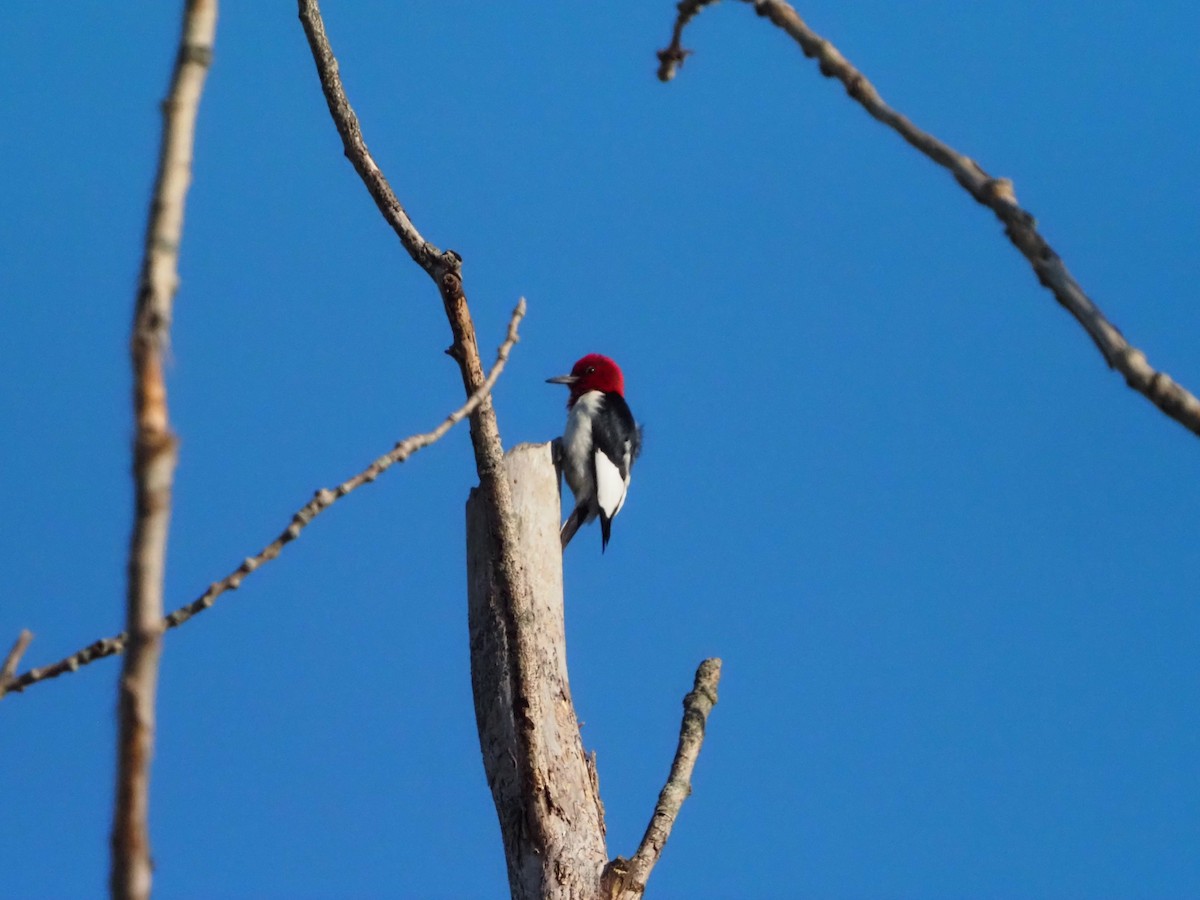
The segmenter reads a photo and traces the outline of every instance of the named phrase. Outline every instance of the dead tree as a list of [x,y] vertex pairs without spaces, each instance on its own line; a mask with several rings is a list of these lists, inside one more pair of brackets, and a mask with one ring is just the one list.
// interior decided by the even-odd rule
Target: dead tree
[[[521,899],[640,897],[690,786],[690,775],[703,738],[705,720],[715,702],[721,661],[705,660],[697,672],[695,689],[685,697],[684,723],[676,758],[640,847],[631,859],[607,860],[603,815],[594,760],[584,752],[568,683],[563,618],[562,559],[559,537],[559,481],[548,445],[519,447],[505,458],[492,402],[486,397],[471,415],[471,434],[479,480],[468,507],[468,573],[472,679],[481,746],[503,837],[512,897]],[[455,342],[447,352],[459,365],[466,392],[478,390],[482,371],[462,278],[461,258],[452,251],[443,251],[422,237],[367,149],[359,122],[346,96],[316,0],[299,0],[300,14],[328,106],[345,153],[410,257],[430,275],[439,291]]]

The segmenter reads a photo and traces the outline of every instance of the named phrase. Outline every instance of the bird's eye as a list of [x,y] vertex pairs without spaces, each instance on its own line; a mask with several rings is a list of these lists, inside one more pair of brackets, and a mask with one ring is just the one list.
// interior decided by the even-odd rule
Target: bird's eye
[[584,375],[590,375],[595,373],[595,366],[589,366],[585,371]]

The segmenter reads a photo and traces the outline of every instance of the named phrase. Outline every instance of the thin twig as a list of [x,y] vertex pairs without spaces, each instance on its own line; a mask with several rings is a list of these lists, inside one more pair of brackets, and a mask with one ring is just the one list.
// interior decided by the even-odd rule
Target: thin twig
[[[1006,234],[1031,265],[1039,281],[1052,292],[1058,302],[1079,322],[1102,354],[1107,364],[1123,375],[1127,385],[1192,432],[1200,435],[1200,400],[1165,373],[1152,368],[1143,352],[1129,344],[1079,285],[1055,251],[1038,232],[1034,217],[1017,203],[1011,180],[989,176],[977,163],[921,129],[884,102],[875,87],[831,43],[809,28],[792,6],[782,0],[743,0],[794,39],[806,56],[817,59],[821,73],[842,83],[850,97],[857,101],[870,115],[892,129],[917,150],[952,173],[958,183],[979,202],[991,209],[1004,225]],[[683,28],[701,9],[717,0],[684,0],[679,4],[671,45],[660,54],[659,78],[669,81],[686,52],[681,46]]]
[[707,720],[718,699],[717,690],[720,678],[722,662],[718,657],[703,660],[697,670],[693,689],[683,700],[684,711],[677,750],[665,785],[660,794],[648,827],[634,856],[627,860],[619,856],[607,865],[603,878],[605,887],[604,896],[633,900],[644,893],[648,878],[661,855],[683,803],[691,793],[691,776],[703,742]]
[[348,100],[340,78],[338,63],[333,53],[316,0],[299,0],[299,16],[312,52],[325,98],[335,125],[342,140],[346,156],[354,167],[387,222],[393,227],[407,252],[419,266],[436,279],[444,268],[457,269],[461,261],[452,251],[444,253],[420,234],[367,148],[358,119]]
[[[505,339],[498,350],[496,361],[480,389],[432,431],[412,436],[398,442],[391,451],[378,458],[362,471],[332,489],[320,489],[310,501],[293,515],[289,524],[277,538],[224,578],[211,584],[200,597],[165,617],[162,625],[167,629],[177,627],[198,613],[212,606],[221,594],[239,588],[245,577],[278,556],[285,545],[293,541],[312,520],[340,499],[364,484],[374,481],[384,471],[440,439],[450,428],[470,415],[488,395],[504,368],[512,348],[519,340],[518,325],[525,314],[526,306],[523,297],[513,312]],[[123,652],[128,642],[128,634],[103,639],[52,665],[27,671],[12,681],[8,688],[9,692],[19,692],[33,684],[59,676],[102,658]]]
[[14,676],[20,660],[33,638],[33,633],[27,629],[23,629],[20,633],[0,668],[0,698],[4,695],[8,688],[8,683]]
[[162,106],[163,130],[156,179],[148,216],[131,343],[134,384],[135,433],[133,451],[135,518],[129,547],[126,616],[128,647],[118,685],[117,776],[111,838],[110,892],[113,897],[143,900],[151,895],[152,865],[148,825],[150,766],[154,747],[155,709],[162,631],[164,575],[177,442],[169,423],[163,356],[168,345],[173,303],[179,280],[178,263],[185,203],[190,182],[199,101],[211,62],[217,14],[217,0],[187,0],[183,13],[180,38],[168,94]]

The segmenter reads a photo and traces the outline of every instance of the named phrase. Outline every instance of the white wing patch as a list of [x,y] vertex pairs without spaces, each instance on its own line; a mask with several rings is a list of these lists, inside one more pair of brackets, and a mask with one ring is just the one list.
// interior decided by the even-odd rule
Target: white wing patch
[[[595,449],[594,462],[597,492],[597,503],[607,519],[611,520],[619,511],[624,503],[629,483],[629,477],[622,478],[618,467],[601,449]],[[627,441],[625,448],[625,468],[628,473],[630,449]]]

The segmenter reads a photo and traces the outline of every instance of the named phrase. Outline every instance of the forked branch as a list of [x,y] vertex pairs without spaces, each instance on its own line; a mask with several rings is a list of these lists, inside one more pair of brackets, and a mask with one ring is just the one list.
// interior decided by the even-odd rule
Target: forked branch
[[[1087,295],[1055,251],[1038,232],[1034,217],[1017,203],[1011,180],[991,177],[978,163],[921,129],[884,102],[876,88],[831,43],[812,30],[785,0],[743,0],[794,39],[806,56],[817,60],[821,74],[841,81],[850,97],[928,158],[949,171],[968,193],[998,216],[1011,242],[1027,259],[1039,281],[1052,292],[1058,302],[1080,323],[1109,365],[1123,375],[1127,385],[1195,434],[1200,434],[1200,400],[1166,374],[1153,368],[1142,351],[1132,346]],[[678,4],[671,45],[659,53],[659,79],[671,81],[689,51],[682,49],[682,33],[689,20],[717,0],[683,0]]]

